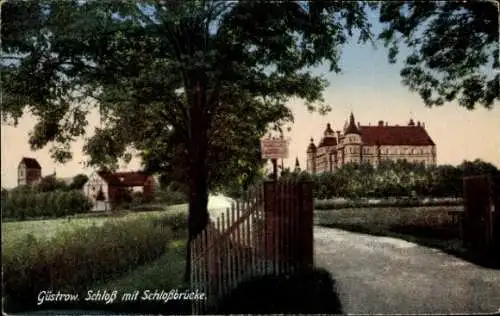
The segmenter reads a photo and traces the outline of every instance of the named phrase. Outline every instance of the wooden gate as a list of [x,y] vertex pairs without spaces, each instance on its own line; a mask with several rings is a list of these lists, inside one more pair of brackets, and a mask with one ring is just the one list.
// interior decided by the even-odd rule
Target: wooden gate
[[211,221],[205,230],[191,242],[191,287],[204,293],[207,299],[203,301],[193,301],[193,313],[196,314],[214,310],[220,301],[226,297],[242,282],[251,278],[267,274],[290,274],[313,265],[313,207],[312,184],[308,182],[267,182],[260,186],[251,190],[244,198],[236,202],[219,217]]
[[493,186],[488,176],[464,177],[463,188],[464,186],[464,214],[462,226],[463,231],[462,234],[464,246],[470,249],[481,251],[488,249],[493,243],[493,238],[494,234],[493,229],[493,221],[494,205],[492,197],[493,195]]

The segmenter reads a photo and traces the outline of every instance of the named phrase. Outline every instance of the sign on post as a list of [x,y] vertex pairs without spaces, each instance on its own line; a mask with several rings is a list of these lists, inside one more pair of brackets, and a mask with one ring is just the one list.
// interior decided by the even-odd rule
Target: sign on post
[[288,141],[284,139],[261,139],[261,154],[263,159],[283,159],[288,158]]

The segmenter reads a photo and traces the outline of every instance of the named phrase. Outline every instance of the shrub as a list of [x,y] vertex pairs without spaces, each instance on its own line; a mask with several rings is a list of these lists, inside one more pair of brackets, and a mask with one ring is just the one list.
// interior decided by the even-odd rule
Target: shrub
[[167,245],[173,236],[167,220],[162,221],[166,225],[160,225],[160,221],[141,219],[110,221],[99,227],[93,226],[59,233],[52,240],[37,240],[30,235],[13,245],[9,245],[2,254],[3,270],[3,294],[6,301],[5,308],[10,311],[35,309],[37,295],[42,290],[53,289],[85,295],[85,293],[92,284],[103,281],[158,258],[165,252]]
[[313,207],[317,210],[329,210],[353,208],[365,208],[378,207],[376,208],[385,207],[409,207],[432,206],[456,206],[463,205],[463,199],[422,199],[406,197],[394,199],[388,199],[370,200],[366,199],[350,200],[316,200]]
[[313,190],[314,197],[320,199],[328,199],[340,196],[350,198],[367,197],[408,196],[457,197],[462,197],[462,177],[476,175],[489,175],[495,183],[500,183],[500,170],[490,164],[478,160],[471,162],[464,161],[460,166],[445,165],[435,166],[425,166],[402,161],[398,162],[383,162],[376,168],[363,164],[359,165],[351,164],[346,164],[332,172],[317,174],[311,176],[314,185]]
[[46,217],[59,217],[87,212],[92,208],[92,203],[80,190],[64,191],[55,191],[39,193],[35,191],[21,191],[17,190],[8,193],[7,197],[2,197],[3,203],[2,215],[4,219],[14,219],[23,220],[27,218]]
[[169,188],[165,188],[167,189],[160,190],[155,193],[155,198],[156,202],[158,202],[163,203],[168,205],[179,204],[187,203],[188,202],[188,198],[186,194],[180,191],[176,191]]

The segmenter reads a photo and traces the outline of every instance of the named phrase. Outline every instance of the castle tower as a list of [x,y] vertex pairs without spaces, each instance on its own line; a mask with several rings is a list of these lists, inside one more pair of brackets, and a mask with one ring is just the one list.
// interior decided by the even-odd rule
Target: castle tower
[[316,171],[316,147],[312,138],[311,137],[310,143],[307,149],[307,166],[306,168],[307,172],[311,173],[315,173]]
[[361,134],[357,125],[356,125],[353,113],[351,112],[348,125],[346,127],[344,133],[345,136],[344,141],[344,145],[343,147],[345,160],[344,163],[361,163]]

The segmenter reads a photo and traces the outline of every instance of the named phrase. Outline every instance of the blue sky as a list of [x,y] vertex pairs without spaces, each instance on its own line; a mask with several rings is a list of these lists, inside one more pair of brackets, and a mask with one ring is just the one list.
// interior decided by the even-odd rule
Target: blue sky
[[[380,120],[388,121],[390,125],[405,125],[412,118],[416,121],[425,122],[427,131],[436,144],[437,150],[437,160],[439,164],[458,164],[465,160],[483,159],[500,167],[500,109],[498,101],[491,111],[480,107],[472,111],[461,108],[455,101],[436,108],[429,108],[425,106],[419,96],[402,85],[399,73],[402,67],[401,61],[405,54],[401,55],[397,64],[392,65],[388,63],[387,50],[381,43],[377,43],[378,48],[374,49],[370,43],[359,45],[354,41],[343,48],[341,59],[342,74],[328,73],[328,66],[319,67],[316,72],[325,74],[330,84],[324,94],[326,102],[332,107],[332,111],[324,116],[307,111],[303,101],[295,99],[291,100],[288,104],[295,116],[295,122],[290,132],[285,135],[291,139],[290,148],[290,157],[285,160],[285,166],[293,167],[296,156],[304,168],[306,160],[306,149],[311,137],[318,143],[328,122],[335,130],[341,129],[351,110],[362,125],[375,124]],[[81,162],[84,158],[82,154],[83,138],[73,143],[74,160],[64,165],[56,164],[50,159],[49,148],[35,152],[31,152],[28,145],[28,133],[36,122],[27,114],[16,129],[2,124],[1,160],[1,179],[3,187],[14,187],[17,182],[17,165],[23,156],[35,157],[42,165],[42,174],[49,174],[56,170],[58,176],[69,177],[82,172],[90,175],[92,169],[83,168]],[[95,112],[89,116],[89,134],[100,120]],[[122,166],[122,170],[137,170],[140,164],[136,159],[129,164]],[[381,29],[376,17],[372,16],[370,20],[375,26],[374,31]]]

